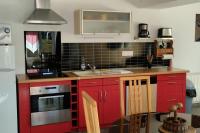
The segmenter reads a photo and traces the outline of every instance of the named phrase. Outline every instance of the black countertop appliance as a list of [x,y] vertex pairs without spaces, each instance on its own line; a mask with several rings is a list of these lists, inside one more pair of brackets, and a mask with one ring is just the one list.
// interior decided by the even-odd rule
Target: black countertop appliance
[[148,38],[149,37],[148,24],[142,23],[140,23],[139,26],[139,30],[138,37],[144,38]]
[[29,77],[30,78],[40,78],[57,77],[61,75],[61,33],[56,31],[26,31],[24,32],[25,42],[25,51],[26,69],[26,73]]

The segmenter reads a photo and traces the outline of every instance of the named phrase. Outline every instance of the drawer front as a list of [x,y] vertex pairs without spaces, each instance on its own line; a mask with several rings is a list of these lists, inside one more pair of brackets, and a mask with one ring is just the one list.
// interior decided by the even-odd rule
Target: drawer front
[[84,79],[79,81],[79,85],[80,87],[85,86],[98,86],[102,85],[102,79]]
[[120,83],[120,81],[118,77],[116,78],[104,78],[103,81],[103,85],[114,85],[115,84],[116,85]]
[[167,74],[159,75],[157,76],[157,80],[171,80],[172,81],[181,79],[182,81],[186,76],[186,74],[184,73],[181,73],[177,74]]

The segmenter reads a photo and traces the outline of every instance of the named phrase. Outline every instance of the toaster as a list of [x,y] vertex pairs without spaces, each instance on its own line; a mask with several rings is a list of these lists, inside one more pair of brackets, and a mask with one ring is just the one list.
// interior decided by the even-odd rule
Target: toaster
[[161,28],[159,29],[158,30],[158,37],[172,37],[172,28]]

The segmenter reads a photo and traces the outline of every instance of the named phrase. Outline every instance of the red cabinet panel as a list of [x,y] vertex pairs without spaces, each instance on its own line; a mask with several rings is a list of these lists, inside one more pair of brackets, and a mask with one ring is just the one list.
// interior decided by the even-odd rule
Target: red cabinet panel
[[31,133],[65,133],[67,131],[71,131],[71,123],[67,122],[62,122],[64,123],[54,124],[50,124],[42,126],[35,126],[31,127]]
[[104,78],[103,81],[103,85],[112,85],[119,84],[119,82],[120,82],[118,77],[116,78]]
[[[82,127],[86,127],[85,120],[85,118],[83,106],[82,93],[80,92],[85,91],[93,98],[93,99],[97,101],[97,105],[99,106],[99,101],[98,103],[99,99],[98,101],[99,97],[99,89],[101,89],[101,86],[92,86],[88,87],[83,87],[79,88],[79,125],[82,129]],[[100,115],[99,118],[101,118]]]
[[158,75],[157,78],[158,82],[160,80],[168,80],[172,81],[177,80],[179,79],[184,80],[185,76],[186,76],[185,73],[181,73],[177,74],[168,74]]
[[105,86],[103,87],[104,93],[104,102],[103,107],[104,117],[103,115],[104,121],[103,119],[104,123],[102,124],[108,124],[113,122],[120,118],[120,92],[119,85],[108,85],[110,86]]
[[186,85],[186,74],[169,74],[167,75],[158,75],[157,78],[158,82],[157,83],[157,112],[168,112],[170,106],[171,106],[179,102],[183,103],[184,107],[181,111],[182,112],[186,111],[185,110],[185,93]]
[[31,129],[30,125],[31,121],[30,123],[30,99],[29,88],[29,84],[18,84],[18,105],[19,121],[19,127],[20,133],[30,133],[30,127]]
[[90,80],[85,79],[84,80],[80,80],[79,83],[79,87],[88,86],[95,86],[102,85],[102,79],[88,79]]

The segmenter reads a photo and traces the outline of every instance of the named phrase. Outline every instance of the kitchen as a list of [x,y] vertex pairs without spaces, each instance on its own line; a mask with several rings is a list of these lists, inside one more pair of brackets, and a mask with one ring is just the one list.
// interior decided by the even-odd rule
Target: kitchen
[[[195,3],[191,5],[187,5],[178,7],[159,9],[152,9],[140,8],[136,7],[128,1],[117,0],[117,4],[113,0],[105,2],[99,1],[68,1],[64,1],[60,0],[58,1],[52,0],[51,8],[67,20],[68,24],[58,26],[46,25],[31,25],[23,24],[24,20],[31,14],[34,9],[34,1],[28,0],[20,1],[16,0],[12,2],[3,1],[1,4],[0,21],[3,23],[7,23],[11,24],[12,28],[12,41],[15,46],[16,68],[16,74],[25,74],[25,64],[24,41],[24,31],[61,31],[62,43],[69,43],[106,42],[132,42],[134,37],[132,36],[137,35],[138,23],[144,22],[149,24],[149,31],[152,38],[157,37],[157,28],[165,26],[173,28],[173,36],[175,39],[174,48],[174,52],[173,67],[182,68],[190,71],[191,72],[199,72],[198,55],[198,49],[197,42],[194,42],[194,14],[198,13],[198,8],[199,4]],[[91,9],[92,6],[94,10],[95,9],[113,10],[132,11],[133,13],[133,30],[133,35],[123,35],[111,37],[83,37],[80,35],[74,35],[74,18],[73,14],[76,9]],[[191,50],[193,54],[189,55],[185,54],[186,49]],[[179,24],[182,23],[189,26],[183,26]],[[5,15],[5,11],[9,13]],[[179,20],[176,16],[180,16]]]

